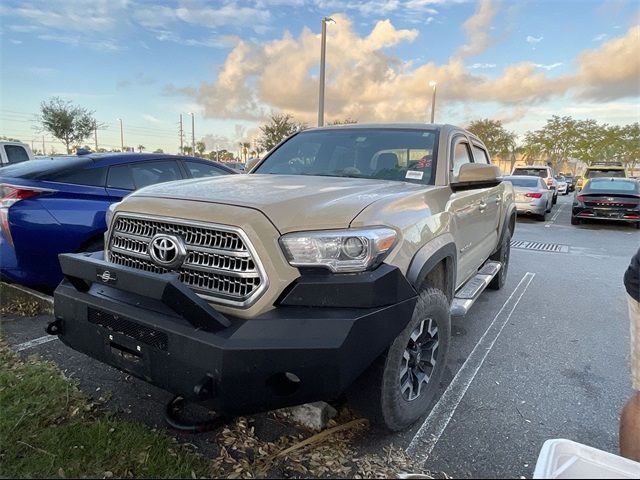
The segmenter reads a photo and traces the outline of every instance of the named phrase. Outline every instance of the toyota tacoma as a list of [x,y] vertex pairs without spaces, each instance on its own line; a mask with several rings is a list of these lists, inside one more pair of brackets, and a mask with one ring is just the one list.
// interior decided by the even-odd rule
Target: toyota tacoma
[[202,402],[223,416],[242,414],[345,396],[374,421],[392,430],[405,429],[428,411],[445,368],[451,335],[450,316],[463,316],[485,288],[499,289],[504,285],[509,263],[510,241],[516,221],[513,187],[502,179],[480,138],[452,125],[399,124],[387,125],[355,125],[311,129],[293,134],[274,149],[246,175],[180,181],[146,187],[129,195],[109,211],[104,253],[60,255],[64,279],[55,292],[55,320],[47,329],[70,347],[167,390],[186,400]]

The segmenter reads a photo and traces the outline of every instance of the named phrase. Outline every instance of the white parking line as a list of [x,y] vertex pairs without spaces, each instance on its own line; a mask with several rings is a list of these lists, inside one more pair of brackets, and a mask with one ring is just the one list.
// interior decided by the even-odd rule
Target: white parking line
[[555,223],[559,215],[567,204],[568,203],[564,203],[560,205],[556,212],[551,219],[551,221],[546,224],[545,227],[550,227],[551,224]]
[[49,335],[41,337],[22,343],[17,345],[15,348],[18,352],[40,345],[53,341],[58,339],[58,337],[54,335]]
[[405,451],[421,465],[425,463],[451,420],[457,408],[487,357],[536,274],[528,271],[523,277],[497,314],[471,353],[415,435]]

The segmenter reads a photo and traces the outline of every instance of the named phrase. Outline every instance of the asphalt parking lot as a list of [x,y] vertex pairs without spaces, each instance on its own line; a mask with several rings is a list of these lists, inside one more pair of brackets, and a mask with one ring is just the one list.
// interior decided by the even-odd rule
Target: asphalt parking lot
[[[484,293],[466,318],[454,320],[452,331],[454,337],[441,396],[430,415],[407,432],[391,435],[373,429],[357,441],[364,450],[377,450],[390,443],[403,447],[434,471],[443,471],[455,477],[531,477],[538,453],[544,441],[551,438],[567,438],[611,452],[617,452],[618,415],[630,390],[628,370],[628,320],[622,275],[640,242],[640,232],[628,225],[594,223],[578,226],[570,226],[571,196],[561,197],[546,223],[526,218],[519,219],[514,239],[508,282],[502,291]],[[26,343],[42,337],[47,317],[3,318],[4,337],[25,353],[36,353],[59,364],[68,375],[79,379],[82,389],[94,396],[107,398],[110,408],[154,426],[162,426],[165,406],[171,395],[71,351],[57,341]],[[210,433],[187,440],[206,447]],[[542,250],[526,249],[532,246]]]

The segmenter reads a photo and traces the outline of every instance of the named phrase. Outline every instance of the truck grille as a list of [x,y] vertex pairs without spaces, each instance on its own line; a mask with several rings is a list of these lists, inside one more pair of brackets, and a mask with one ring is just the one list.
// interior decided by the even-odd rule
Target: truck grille
[[149,245],[154,235],[161,233],[174,235],[182,239],[186,248],[186,258],[178,270],[181,281],[203,297],[217,302],[240,306],[246,306],[255,300],[264,287],[266,279],[261,267],[257,262],[248,239],[241,230],[232,227],[210,224],[197,224],[174,219],[144,218],[120,214],[115,218],[108,243],[108,258],[112,263],[155,273],[165,273],[170,270],[154,263],[149,253]]

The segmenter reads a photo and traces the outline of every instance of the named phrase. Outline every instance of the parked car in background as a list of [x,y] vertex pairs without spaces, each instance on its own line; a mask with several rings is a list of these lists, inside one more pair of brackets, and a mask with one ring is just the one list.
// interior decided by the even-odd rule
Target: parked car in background
[[34,156],[29,146],[23,143],[15,141],[0,141],[0,166],[18,163],[34,159]]
[[565,195],[569,194],[568,183],[564,176],[556,176],[555,179],[557,183],[557,190],[558,194]]
[[233,170],[220,164],[197,158],[166,155],[117,153],[59,157],[47,160],[34,160],[0,168],[0,273],[3,279],[51,292],[62,278],[57,255],[66,252],[81,252],[103,250],[103,235],[106,230],[105,214],[109,206],[138,188],[157,183],[188,178],[206,177],[233,174]]
[[575,189],[575,181],[573,177],[568,175],[565,175],[564,177],[568,187],[568,192],[573,192]]
[[552,168],[548,166],[537,166],[527,166],[517,167],[512,171],[511,175],[537,176],[543,179],[548,187],[553,193],[553,204],[557,204],[557,198],[558,194],[557,189],[557,182]]
[[597,162],[588,166],[583,173],[578,179],[576,185],[576,190],[579,191],[583,188],[584,184],[590,179],[603,177],[626,178],[626,172],[624,166],[619,162]]
[[608,220],[630,222],[640,229],[640,183],[634,180],[610,177],[612,178],[596,178],[588,180],[581,191],[574,199],[571,222],[574,225],[580,224],[584,219]]
[[516,206],[518,214],[523,215],[535,215],[539,220],[544,221],[547,213],[551,212],[553,204],[553,191],[549,189],[544,181],[539,176],[512,176],[505,176],[503,180],[511,182],[514,188]]

